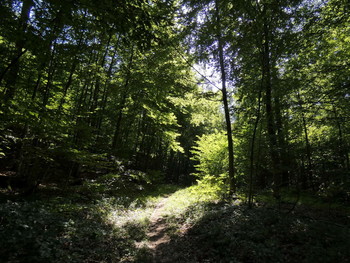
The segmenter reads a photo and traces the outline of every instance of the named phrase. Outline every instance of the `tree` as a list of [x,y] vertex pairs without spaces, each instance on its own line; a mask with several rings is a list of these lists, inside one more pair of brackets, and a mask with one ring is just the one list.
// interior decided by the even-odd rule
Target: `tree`
[[[29,181],[41,181],[44,174],[49,174],[54,170],[68,170],[67,174],[76,176],[83,166],[91,165],[90,156],[93,161],[98,154],[100,158],[117,154],[119,158],[129,158],[139,170],[155,169],[166,170],[167,158],[171,151],[183,151],[178,139],[180,126],[177,120],[184,112],[172,101],[195,89],[195,81],[189,66],[178,55],[169,41],[177,43],[171,28],[173,21],[175,4],[171,2],[163,3],[158,2],[150,3],[132,0],[121,3],[86,1],[82,3],[47,1],[36,2],[28,1],[21,3],[14,1],[6,1],[0,5],[6,19],[0,23],[1,40],[0,47],[7,55],[1,55],[2,64],[1,73],[3,97],[1,116],[4,121],[1,125],[2,135],[1,150],[5,156],[2,163],[2,169],[14,169]],[[188,125],[189,119],[183,119],[184,125]],[[16,14],[20,10],[20,15],[17,20]],[[8,166],[12,162],[13,167]]]
[[[224,1],[204,1],[196,3],[189,1],[188,4],[188,8],[190,8],[188,20],[191,28],[195,28],[194,34],[188,38],[194,37],[195,46],[199,46],[198,50],[196,51],[198,55],[198,60],[207,61],[212,59],[214,63],[221,75],[221,88],[223,108],[224,108],[227,137],[228,151],[229,155],[228,170],[229,178],[228,183],[230,187],[230,193],[231,197],[236,190],[234,156],[232,133],[230,108],[227,87],[227,79],[226,75],[227,67],[227,54],[225,54],[225,49],[226,45],[223,30],[224,26],[222,22],[223,14],[221,9],[226,8],[224,4],[228,4]],[[198,24],[197,23],[200,18],[204,20]]]

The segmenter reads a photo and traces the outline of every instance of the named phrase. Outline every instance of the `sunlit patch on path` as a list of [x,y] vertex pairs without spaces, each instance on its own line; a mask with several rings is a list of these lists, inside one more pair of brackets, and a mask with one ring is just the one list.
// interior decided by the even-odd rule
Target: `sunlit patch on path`
[[145,243],[138,243],[137,246],[140,247],[147,247],[151,254],[152,254],[153,262],[171,262],[168,255],[163,255],[158,248],[162,245],[164,245],[170,242],[170,238],[167,232],[167,226],[166,221],[163,215],[164,206],[168,199],[166,196],[161,202],[159,202],[155,209],[150,218],[150,225],[149,229],[147,233],[148,241]]

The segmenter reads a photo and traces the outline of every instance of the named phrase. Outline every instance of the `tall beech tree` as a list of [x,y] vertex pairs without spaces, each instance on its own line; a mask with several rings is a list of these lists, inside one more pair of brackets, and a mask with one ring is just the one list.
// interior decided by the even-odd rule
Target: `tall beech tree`
[[227,140],[229,156],[229,173],[230,195],[232,195],[236,190],[235,178],[234,163],[234,154],[232,134],[231,119],[228,102],[228,97],[226,85],[226,73],[224,55],[224,45],[222,37],[221,18],[220,8],[218,0],[215,0],[215,12],[217,41],[219,57],[219,61],[221,77],[221,84],[222,98],[224,109],[226,126],[227,136]]
[[187,4],[189,9],[187,22],[193,34],[187,37],[190,41],[190,45],[198,46],[198,48],[195,52],[199,61],[213,63],[219,72],[220,76],[222,98],[225,120],[225,124],[227,136],[228,156],[228,182],[231,196],[236,190],[235,166],[234,161],[234,149],[232,132],[230,107],[230,96],[226,86],[229,81],[227,77],[227,72],[230,70],[227,63],[232,63],[225,52],[227,48],[227,37],[225,15],[228,13],[224,11],[227,7],[226,2],[217,0],[215,1],[198,1],[200,2],[188,1]]

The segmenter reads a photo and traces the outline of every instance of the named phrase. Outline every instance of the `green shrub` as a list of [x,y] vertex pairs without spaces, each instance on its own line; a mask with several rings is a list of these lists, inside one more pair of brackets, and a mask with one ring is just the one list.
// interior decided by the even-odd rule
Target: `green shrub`
[[197,175],[201,177],[208,175],[216,177],[226,173],[228,169],[228,155],[227,142],[226,135],[222,132],[217,132],[210,134],[205,134],[198,138],[197,144],[192,151],[194,155],[193,159],[199,163],[196,166],[199,173]]

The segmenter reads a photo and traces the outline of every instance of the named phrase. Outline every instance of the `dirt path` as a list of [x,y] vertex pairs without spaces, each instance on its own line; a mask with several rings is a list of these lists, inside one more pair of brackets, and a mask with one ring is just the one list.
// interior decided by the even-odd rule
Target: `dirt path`
[[163,250],[159,248],[166,244],[170,242],[170,238],[167,233],[167,226],[165,218],[162,217],[163,208],[169,197],[165,197],[156,207],[150,219],[150,226],[149,230],[147,234],[148,238],[148,242],[146,244],[152,254],[153,262],[161,263],[166,262],[171,262],[168,253],[165,254]]
[[166,197],[158,204],[150,218],[150,228],[148,233],[147,234],[150,240],[149,245],[150,248],[155,248],[159,245],[165,243],[167,243],[170,239],[166,234],[166,227],[165,220],[162,216],[163,208],[168,198]]
[[[168,196],[162,199],[157,205],[154,210],[150,218],[150,225],[147,234],[147,240],[148,241],[136,244],[139,249],[143,248],[147,248],[147,259],[145,258],[138,262],[166,263],[178,263],[191,262],[193,261],[184,260],[183,255],[186,248],[180,245],[180,250],[176,239],[171,239],[167,232],[169,227],[166,222],[166,219],[163,215],[164,207],[170,197]],[[179,230],[185,234],[186,230],[187,229]]]

